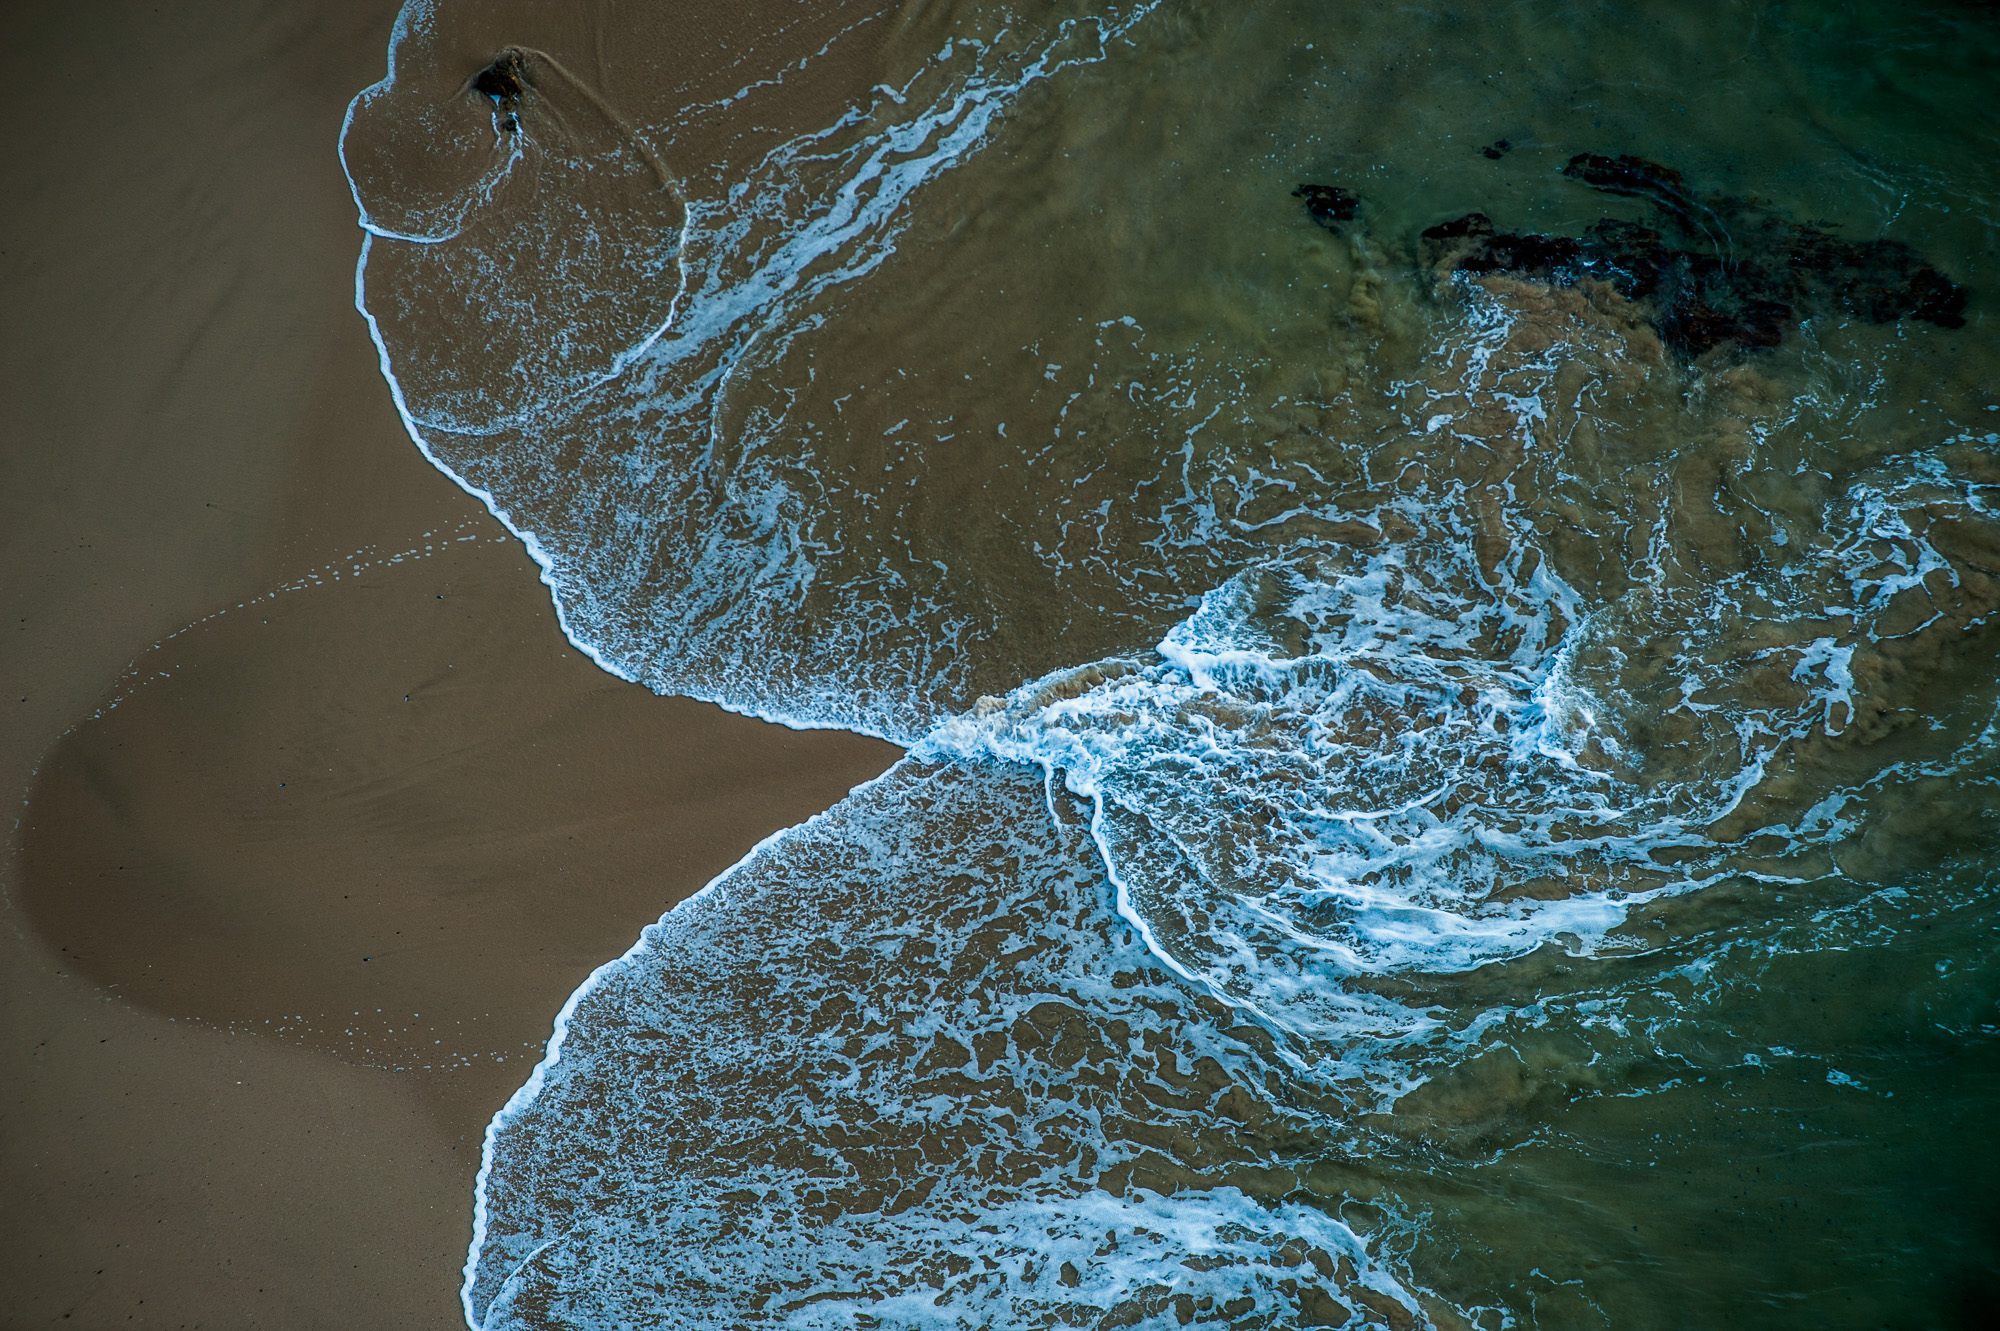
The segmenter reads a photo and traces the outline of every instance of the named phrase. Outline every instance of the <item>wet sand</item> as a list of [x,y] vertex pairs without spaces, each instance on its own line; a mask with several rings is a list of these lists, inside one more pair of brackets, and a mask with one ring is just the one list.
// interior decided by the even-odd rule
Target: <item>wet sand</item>
[[358,235],[333,145],[346,99],[378,76],[394,6],[240,4],[158,12],[141,4],[24,11],[4,53],[20,128],[0,230],[0,281],[10,312],[0,364],[0,595],[6,599],[0,773],[23,799],[0,876],[7,900],[0,944],[0,1326],[453,1326],[483,1125],[531,1067],[563,997],[658,914],[773,832],[824,807],[894,758],[891,747],[843,734],[789,732],[615,682],[562,641],[531,565],[495,522],[416,454],[395,417],[351,295]]

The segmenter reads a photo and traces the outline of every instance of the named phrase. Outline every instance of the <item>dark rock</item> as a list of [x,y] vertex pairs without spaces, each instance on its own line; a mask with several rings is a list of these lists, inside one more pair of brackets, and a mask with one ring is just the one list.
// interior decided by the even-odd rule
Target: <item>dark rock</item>
[[1881,323],[1908,316],[1950,328],[1963,327],[1967,293],[1927,265],[1903,243],[1886,240],[1850,242],[1815,228],[1797,227],[1776,239],[1784,260],[1797,275],[1810,274],[1831,291],[1835,301],[1844,310],[1870,322]]
[[1420,236],[1419,252],[1424,266],[1455,268],[1478,273],[1507,272],[1550,279],[1579,260],[1579,242],[1566,238],[1499,232],[1487,215],[1475,213],[1426,229]]
[[1697,296],[1668,306],[1654,322],[1665,343],[1696,357],[1726,343],[1757,348],[1777,346],[1793,316],[1793,308],[1780,302],[1749,300],[1734,303],[1731,309],[1719,309]]
[[1491,160],[1499,160],[1511,150],[1511,145],[1508,140],[1502,139],[1481,148],[1478,151]]
[[526,87],[526,63],[521,52],[510,49],[501,52],[490,65],[483,69],[473,78],[471,86],[474,91],[490,98],[498,109],[510,112],[517,107]]
[[[1820,228],[1800,225],[1739,200],[1698,195],[1675,169],[1632,156],[1578,154],[1563,169],[1563,174],[1597,191],[1643,200],[1653,208],[1651,223],[1609,218],[1593,223],[1581,237],[1504,232],[1485,213],[1473,213],[1424,229],[1417,242],[1419,263],[1436,272],[1504,273],[1561,284],[1589,278],[1603,281],[1644,307],[1665,343],[1691,357],[1727,347],[1752,350],[1776,346],[1793,326],[1819,310],[1836,310],[1875,324],[1911,317],[1947,328],[1963,327],[1968,294],[1899,241],[1849,241]],[[1354,217],[1358,199],[1327,185],[1299,188],[1315,220],[1329,228]]]
[[1611,156],[1585,153],[1574,156],[1563,169],[1563,174],[1602,191],[1632,195],[1657,195],[1663,193],[1680,196],[1684,189],[1684,177],[1676,170],[1629,155]]
[[1356,195],[1340,187],[1318,184],[1302,184],[1293,191],[1293,197],[1304,199],[1309,213],[1315,222],[1331,231],[1337,229],[1337,224],[1354,220],[1359,200]]
[[1486,214],[1475,212],[1450,222],[1443,223],[1427,229],[1421,233],[1423,239],[1429,241],[1446,241],[1464,239],[1475,239],[1482,240],[1496,234],[1497,228]]
[[1578,154],[1563,167],[1563,174],[1603,192],[1646,199],[1691,232],[1706,235],[1711,241],[1720,240],[1720,227],[1713,210],[1688,192],[1681,172],[1631,155]]

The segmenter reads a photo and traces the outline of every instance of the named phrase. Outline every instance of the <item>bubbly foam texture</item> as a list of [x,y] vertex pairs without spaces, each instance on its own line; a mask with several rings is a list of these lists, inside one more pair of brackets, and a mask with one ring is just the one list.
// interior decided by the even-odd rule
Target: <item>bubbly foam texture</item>
[[1176,1304],[1251,1302],[1253,1326],[1284,1326],[1337,1300],[1410,1299],[1337,1218],[1274,1196],[1260,1148],[1215,1130],[1220,1119],[1282,1135],[1284,1114],[1259,1102],[1269,1050],[1256,1031],[1228,1029],[1224,1010],[1192,1001],[1120,925],[1076,826],[1066,828],[1041,784],[1013,769],[907,761],[836,809],[770,844],[655,926],[576,1001],[537,1083],[500,1115],[485,1182],[483,1239],[468,1275],[473,1323],[486,1327],[606,1324],[851,1326],[860,1315],[903,1326],[1074,1324],[1120,1313],[1125,1325],[1175,1326]]
[[[1362,1319],[1586,1320],[1595,1294],[1517,1294],[1520,1269],[1478,1277],[1496,1220],[1437,1180],[1441,1151],[1470,1174],[1530,1153],[1536,1113],[1594,1096],[1668,1097],[1712,1074],[1819,1058],[1705,1021],[1786,963],[1897,926],[1879,879],[1936,839],[1920,793],[1985,781],[1995,753],[1996,472],[1972,359],[1913,369],[1911,331],[1815,323],[1760,359],[1681,361],[1613,290],[1419,273],[1394,232],[1466,212],[1465,170],[1415,108],[1386,145],[1356,81],[1305,82],[1318,8],[1099,5],[1017,12],[950,4],[906,15],[874,89],[834,122],[708,169],[676,163],[667,126],[626,115],[550,55],[508,125],[438,65],[437,11],[406,10],[389,79],[356,99],[343,147],[367,233],[358,292],[413,438],[528,542],[574,641],[617,674],[795,726],[843,726],[912,744],[911,759],[828,815],[767,843],[578,991],[539,1070],[489,1130],[465,1299],[473,1325],[1310,1325]],[[1355,51],[1424,49],[1438,73],[1395,105],[1426,108],[1497,51],[1538,49],[1503,17],[1411,35],[1356,8],[1339,34]],[[1327,159],[1384,176],[1358,227],[1327,236],[1290,199],[1295,178]],[[1522,210],[1562,214],[1574,186],[1553,171],[1508,181]],[[1572,65],[1630,36],[1579,16]],[[1551,137],[1596,123],[1545,108]]]
[[[1850,786],[1832,772],[1813,772],[1803,793],[1790,757],[1800,746],[1838,742],[1858,716],[1854,661],[1878,662],[1882,645],[1989,621],[1997,608],[1984,595],[1969,616],[1951,607],[1961,574],[1921,533],[1929,523],[1991,520],[1994,488],[1954,479],[1937,456],[1901,461],[1909,480],[1858,484],[1781,571],[1680,588],[1660,570],[1672,551],[1649,551],[1650,579],[1594,613],[1529,545],[1486,571],[1447,502],[1422,506],[1431,531],[1364,555],[1316,556],[1239,575],[1166,636],[1152,660],[1128,658],[1050,675],[943,725],[915,749],[932,760],[993,758],[1035,764],[1095,805],[1094,836],[1119,890],[1120,910],[1176,972],[1299,1040],[1298,1060],[1338,1078],[1366,1076],[1441,1033],[1433,1013],[1344,988],[1341,977],[1399,972],[1460,973],[1554,944],[1575,952],[1637,945],[1612,936],[1635,904],[1751,872],[1774,885],[1823,873],[1817,850],[1855,836],[1873,788],[1923,772],[1969,771],[1992,752],[1992,724]],[[1667,781],[1652,775],[1664,756],[1633,734],[1637,721],[1659,712],[1679,723],[1673,747],[1691,751]],[[1680,645],[1662,666],[1627,657],[1633,614]],[[1714,624],[1717,602],[1758,612],[1756,632]],[[1407,1072],[1382,1078],[1383,1105],[1412,1086]],[[1781,784],[1796,814],[1786,821],[1764,796]],[[1761,841],[1754,871],[1735,847],[1750,837]],[[1892,634],[1882,621],[1899,612],[1909,627]]]

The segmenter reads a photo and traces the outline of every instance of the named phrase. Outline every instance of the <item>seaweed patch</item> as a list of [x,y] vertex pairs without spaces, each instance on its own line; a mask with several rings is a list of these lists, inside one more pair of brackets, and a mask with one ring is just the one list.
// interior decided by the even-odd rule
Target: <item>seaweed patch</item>
[[[1595,278],[1644,306],[1665,344],[1693,357],[1721,347],[1762,348],[1776,346],[1790,330],[1815,313],[1834,309],[1873,324],[1911,318],[1946,328],[1962,327],[1969,294],[1904,244],[1893,240],[1852,241],[1813,226],[1800,225],[1744,200],[1697,194],[1679,171],[1637,157],[1585,154],[1572,157],[1562,174],[1596,191],[1642,200],[1653,214],[1645,222],[1605,217],[1577,236],[1502,231],[1485,213],[1474,212],[1424,229],[1417,241],[1417,261],[1432,272],[1502,273],[1561,284]],[[1323,227],[1353,218],[1358,201],[1350,192],[1327,186],[1303,185],[1296,192]],[[1337,196],[1342,211],[1333,220],[1322,216],[1327,196]]]

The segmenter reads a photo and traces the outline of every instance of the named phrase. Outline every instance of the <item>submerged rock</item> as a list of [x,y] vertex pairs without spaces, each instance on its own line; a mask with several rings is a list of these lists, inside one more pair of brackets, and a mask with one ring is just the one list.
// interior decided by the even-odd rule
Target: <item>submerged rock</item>
[[1684,177],[1676,170],[1632,156],[1622,155],[1615,157],[1585,153],[1574,156],[1563,168],[1562,174],[1604,192],[1650,199],[1668,211],[1679,214],[1692,214],[1701,206],[1686,193]]
[[1338,224],[1354,220],[1359,200],[1355,194],[1341,187],[1319,184],[1303,184],[1293,191],[1293,197],[1304,199],[1309,213],[1315,222],[1330,230],[1337,230]]
[[[1417,262],[1435,272],[1501,273],[1560,284],[1596,278],[1644,307],[1663,342],[1693,357],[1721,347],[1773,347],[1805,317],[1831,309],[1874,324],[1910,317],[1950,329],[1963,326],[1968,293],[1899,241],[1851,241],[1816,227],[1800,225],[1745,201],[1696,193],[1678,170],[1640,158],[1584,153],[1571,158],[1562,174],[1598,191],[1646,201],[1655,213],[1646,223],[1605,217],[1578,237],[1502,231],[1485,213],[1476,212],[1424,229],[1417,242]],[[1294,194],[1305,199],[1315,221],[1329,228],[1353,217],[1359,200],[1345,189],[1303,184]]]

